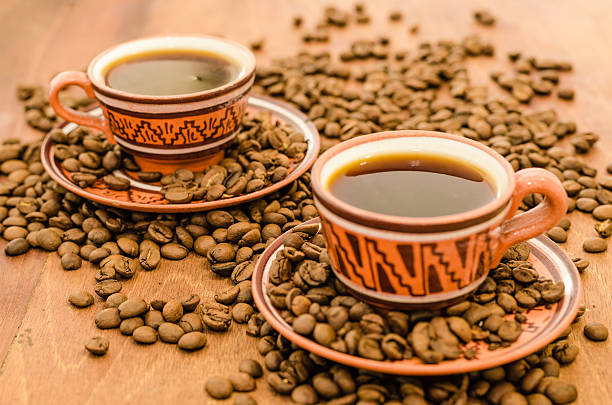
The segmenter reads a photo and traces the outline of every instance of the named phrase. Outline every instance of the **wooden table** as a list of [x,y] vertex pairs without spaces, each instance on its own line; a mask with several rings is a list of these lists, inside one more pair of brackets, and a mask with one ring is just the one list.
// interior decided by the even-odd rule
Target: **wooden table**
[[[94,267],[88,264],[74,273],[62,271],[57,255],[36,251],[17,258],[0,257],[0,404],[30,404],[213,403],[202,391],[207,376],[232,372],[242,358],[257,358],[253,340],[245,336],[243,327],[234,325],[228,335],[208,334],[208,347],[191,355],[163,342],[150,347],[138,346],[117,331],[101,332],[93,325],[93,317],[101,304],[82,310],[72,308],[65,299],[73,289],[92,289]],[[302,44],[290,21],[296,13],[305,17],[306,25],[314,25],[327,1],[313,0],[170,1],[124,0],[3,0],[0,4],[0,80],[0,138],[34,139],[42,135],[25,126],[21,103],[15,98],[15,87],[20,82],[45,83],[58,71],[84,68],[92,57],[107,47],[129,39],[158,34],[220,34],[245,43],[265,37],[265,50],[257,55],[260,61],[276,56],[293,54]],[[577,101],[570,103],[547,100],[540,105],[554,105],[563,116],[577,120],[580,129],[589,129],[601,135],[601,143],[585,158],[601,170],[612,160],[612,56],[612,3],[604,1],[494,1],[479,0],[456,2],[440,0],[418,1],[384,1],[366,4],[374,17],[372,24],[334,32],[331,44],[334,49],[345,49],[352,39],[378,34],[390,35],[394,44],[409,48],[422,39],[454,38],[478,31],[497,45],[497,61],[474,61],[474,69],[485,73],[497,64],[506,65],[505,53],[513,49],[537,56],[567,59],[574,63],[574,72],[562,80],[577,89]],[[182,262],[165,262],[160,270],[138,276],[123,285],[127,295],[146,298],[181,296],[194,291],[210,302],[215,291],[231,283],[202,271],[200,259],[194,256]],[[604,404],[612,402],[611,343],[592,343],[582,336],[583,321],[576,325],[573,340],[582,349],[575,363],[562,371],[564,377],[579,386],[579,404]],[[585,321],[600,320],[612,328],[612,289],[611,254],[588,255],[592,265],[582,277],[587,308]],[[571,256],[582,255],[580,237],[593,234],[591,217],[572,213],[573,225],[565,249]],[[110,353],[99,359],[87,354],[82,346],[84,339],[99,333],[110,339]],[[472,12],[479,7],[489,8],[499,19],[494,29],[475,26]],[[284,402],[261,379],[254,395],[261,404]],[[391,26],[386,22],[389,10],[403,10],[405,21]],[[406,27],[418,22],[421,29],[418,37],[409,36]],[[484,74],[479,80],[486,83]]]

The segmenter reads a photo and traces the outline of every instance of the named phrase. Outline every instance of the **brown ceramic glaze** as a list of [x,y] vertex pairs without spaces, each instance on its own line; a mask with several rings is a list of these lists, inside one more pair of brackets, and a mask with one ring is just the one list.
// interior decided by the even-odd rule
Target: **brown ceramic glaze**
[[[246,47],[229,40],[205,36],[197,37],[174,36],[146,38],[121,44],[100,54],[90,63],[87,72],[69,71],[58,74],[51,82],[49,97],[51,105],[60,116],[68,121],[98,129],[104,132],[111,143],[117,143],[127,152],[131,154],[144,171],[159,171],[169,174],[179,167],[200,170],[221,160],[226,146],[232,141],[246,109],[248,96],[254,79],[255,61],[253,54]],[[241,69],[236,78],[227,84],[217,88],[190,94],[167,96],[148,96],[127,93],[107,86],[104,79],[105,68],[116,60],[133,53],[165,49],[186,49],[216,52],[225,55],[234,60]],[[59,100],[59,91],[70,85],[80,86],[89,97],[97,99],[103,110],[103,117],[93,117],[89,114],[64,107]]]
[[[427,131],[395,131],[374,134],[353,139],[331,148],[318,159],[313,168],[312,179],[315,202],[320,214],[331,260],[336,276],[356,295],[376,305],[397,308],[411,308],[451,302],[472,292],[484,279],[489,269],[496,266],[507,249],[517,243],[539,235],[556,224],[567,210],[567,196],[558,179],[551,173],[543,169],[531,168],[514,173],[508,162],[495,151],[469,139],[453,135]],[[328,191],[327,183],[334,166],[370,154],[417,150],[460,158],[474,164],[490,178],[495,186],[497,199],[475,210],[452,215],[426,218],[397,217],[362,210],[338,199]],[[515,216],[522,199],[531,192],[545,195],[543,202],[527,212]]]

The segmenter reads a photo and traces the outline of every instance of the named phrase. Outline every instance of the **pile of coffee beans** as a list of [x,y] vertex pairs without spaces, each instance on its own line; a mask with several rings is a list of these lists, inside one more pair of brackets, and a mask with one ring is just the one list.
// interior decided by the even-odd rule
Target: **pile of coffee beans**
[[[95,290],[98,294],[106,298],[103,309],[95,316],[95,325],[100,329],[108,329],[119,328],[121,334],[132,337],[135,342],[142,344],[154,344],[158,339],[166,343],[176,344],[181,349],[188,351],[200,350],[205,346],[207,341],[201,316],[195,311],[199,308],[200,297],[194,294],[179,300],[153,300],[150,304],[140,298],[129,298],[115,288],[103,291]],[[108,343],[105,338],[94,337],[87,341],[85,345],[86,349],[96,355],[104,355],[108,348]],[[68,301],[73,305],[79,307],[85,307],[93,304],[93,297],[87,292],[82,291],[71,294]]]
[[[42,86],[23,84],[18,86],[17,91],[17,95],[20,100],[24,101],[25,115],[26,121],[28,125],[38,130],[46,132],[50,130],[59,122],[59,118],[49,103],[45,89]],[[72,96],[66,92],[60,92],[60,98],[63,105],[73,109],[80,109],[88,106],[92,104],[93,100],[87,97],[76,97]]]
[[[487,342],[489,350],[509,346],[518,339],[522,331],[521,323],[526,321],[525,312],[531,309],[555,303],[564,298],[564,284],[540,277],[537,271],[527,259],[530,252],[528,244],[519,244],[507,252],[503,260],[488,276],[475,293],[465,300],[447,308],[440,314],[428,311],[399,312],[395,311],[380,313],[369,305],[349,295],[332,273],[325,241],[316,224],[296,226],[283,240],[283,248],[276,256],[270,269],[270,285],[267,291],[271,303],[294,331],[334,350],[374,360],[398,360],[416,357],[426,363],[438,363],[463,357],[472,360],[476,355],[473,342],[480,341]],[[507,315],[515,315],[513,320],[507,319]]]
[[186,203],[199,200],[212,201],[252,193],[274,183],[284,180],[292,169],[294,165],[303,159],[308,147],[302,134],[295,131],[292,127],[273,120],[269,113],[260,112],[246,115],[233,143],[226,152],[226,157],[218,164],[210,166],[203,172],[195,172],[185,169],[177,169],[175,173],[163,176],[161,172],[141,172],[137,164],[116,145],[110,145],[104,135],[83,127],[78,127],[66,134],[62,129],[54,129],[50,135],[54,142],[54,156],[69,173],[70,180],[80,187],[88,187],[101,180],[106,187],[113,190],[127,190],[131,187],[129,178],[116,175],[114,171],[126,171],[142,182],[161,184],[161,193],[169,203]]
[[[455,376],[435,378],[396,377],[341,366],[299,349],[277,333],[252,304],[251,279],[254,264],[265,247],[284,232],[316,216],[308,173],[278,192],[245,205],[206,213],[167,215],[129,212],[92,203],[62,188],[45,173],[40,162],[40,141],[24,144],[12,138],[0,144],[0,172],[9,179],[0,182],[0,232],[7,243],[5,253],[14,257],[35,248],[58,252],[65,270],[77,270],[84,259],[97,264],[95,294],[104,299],[104,309],[95,317],[97,326],[118,328],[143,345],[163,339],[182,344],[188,349],[206,345],[203,330],[226,331],[232,323],[245,324],[246,334],[257,338],[257,348],[264,358],[267,382],[276,392],[290,396],[296,403],[311,404],[325,401],[333,405],[360,403],[545,405],[570,403],[577,397],[576,387],[559,379],[559,368],[574,361],[579,349],[567,340],[569,329],[543,350],[506,366]],[[323,150],[343,140],[378,131],[402,129],[438,130],[469,137],[495,149],[516,169],[542,166],[560,178],[570,199],[568,212],[579,210],[595,218],[594,240],[585,241],[585,252],[605,251],[612,217],[612,164],[605,178],[576,155],[587,153],[599,139],[594,133],[579,131],[575,122],[558,117],[554,109],[528,110],[530,100],[556,92],[560,99],[571,100],[575,93],[561,84],[571,65],[562,61],[549,61],[516,52],[507,55],[513,64],[510,73],[491,72],[491,79],[508,92],[504,98],[491,97],[487,86],[472,84],[468,63],[471,58],[493,56],[496,48],[483,37],[473,35],[460,39],[421,43],[413,49],[397,49],[388,37],[357,39],[339,54],[306,51],[258,68],[254,92],[284,99],[308,115],[322,135]],[[350,296],[330,276],[321,236],[312,228],[301,226],[296,234],[304,243],[291,236],[282,254],[290,265],[278,266],[274,298],[286,320],[312,338],[334,348],[383,359],[418,357],[425,361],[474,355],[463,342],[481,340],[492,350],[516,340],[525,310],[557,300],[563,286],[540,279],[527,261],[523,244],[513,248],[474,296],[440,314],[398,312],[381,316]],[[239,190],[254,189],[286,177],[287,161],[299,161],[305,150],[302,138],[289,128],[272,126],[266,118],[248,116],[227,160],[201,174],[180,170],[170,176],[141,171],[132,159],[106,143],[101,135],[82,127],[68,134],[52,130],[60,160],[76,184],[86,187],[101,178],[107,187],[122,190],[130,185],[112,171],[121,167],[143,182],[161,183],[165,197],[172,202],[224,198]],[[122,294],[122,285],[138,274],[160,268],[165,260],[181,260],[193,251],[202,257],[203,269],[228,278],[228,289],[217,293],[214,301],[192,305],[196,298],[148,302]],[[305,42],[329,42],[334,31],[353,24],[367,24],[373,19],[361,3],[348,10],[328,6],[314,29],[302,31],[305,19],[297,15],[292,22]],[[203,388],[214,398],[227,398],[235,391],[251,391],[263,370],[256,360],[244,360],[235,376],[216,377]],[[47,132],[58,122],[41,87],[19,86],[18,97],[25,101],[26,119],[31,126]],[[95,298],[89,291],[74,291],[67,300],[77,308],[93,305]],[[608,332],[603,324],[591,323],[584,328],[584,336],[595,341],[607,340]],[[84,343],[87,350],[96,355],[107,353],[108,340],[97,335]],[[560,244],[566,240],[571,224],[566,218],[548,234]],[[478,24],[493,25],[496,18],[484,10],[474,14]],[[92,100],[62,97],[64,104],[76,109],[88,105]],[[254,405],[255,401],[249,394],[233,394],[236,405]],[[542,195],[527,196],[520,207],[525,211],[541,201]],[[392,11],[388,22],[399,26],[406,21],[401,12]],[[587,259],[576,257],[573,262],[581,273],[590,265]],[[418,35],[420,25],[408,21],[407,34]],[[297,274],[295,280],[279,281],[289,274]],[[570,148],[559,145],[569,137]],[[295,288],[285,289],[287,281],[295,283]]]

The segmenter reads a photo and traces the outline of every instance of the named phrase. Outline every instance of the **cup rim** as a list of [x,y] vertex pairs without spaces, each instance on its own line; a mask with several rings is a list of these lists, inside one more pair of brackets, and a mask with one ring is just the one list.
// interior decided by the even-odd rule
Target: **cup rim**
[[[129,41],[122,42],[103,51],[94,57],[88,66],[87,70],[87,74],[96,92],[112,98],[133,102],[148,104],[176,104],[211,99],[241,87],[249,82],[255,73],[256,61],[255,57],[251,50],[245,46],[235,41],[228,39],[210,35],[165,35],[161,36],[152,36],[144,37]],[[97,64],[104,56],[120,47],[130,44],[152,40],[161,39],[188,39],[204,39],[222,42],[243,52],[248,57],[248,64],[244,67],[245,73],[238,76],[228,83],[222,86],[199,92],[165,96],[135,94],[111,88],[103,82],[96,80],[93,70]]]
[[[315,201],[344,219],[367,226],[384,230],[403,232],[422,233],[451,231],[478,224],[497,215],[506,208],[515,187],[514,170],[502,155],[476,141],[456,135],[435,131],[413,130],[399,130],[380,132],[357,137],[340,143],[329,149],[319,157],[313,166],[311,180]],[[494,200],[476,209],[455,214],[433,217],[406,217],[383,214],[359,208],[343,201],[333,195],[322,183],[322,169],[329,160],[341,152],[361,144],[374,142],[392,138],[403,138],[424,137],[442,138],[463,143],[476,148],[492,156],[502,167],[506,175],[506,186]]]

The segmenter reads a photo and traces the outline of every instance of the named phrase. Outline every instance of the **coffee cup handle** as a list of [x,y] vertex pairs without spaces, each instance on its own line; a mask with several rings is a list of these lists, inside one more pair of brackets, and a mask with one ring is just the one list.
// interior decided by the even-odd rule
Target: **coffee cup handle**
[[[510,208],[503,223],[493,231],[498,233],[499,241],[492,257],[491,267],[497,266],[507,249],[515,244],[537,236],[555,226],[567,211],[568,201],[566,193],[559,179],[549,171],[539,168],[526,168],[515,173],[515,180],[516,184]],[[530,210],[515,216],[519,206],[526,195],[539,192],[544,195],[543,201]]]
[[77,71],[65,71],[55,76],[50,83],[49,96],[49,100],[50,104],[59,116],[67,120],[81,125],[98,129],[104,132],[110,144],[116,143],[108,129],[108,125],[104,117],[97,117],[90,114],[72,109],[64,106],[59,99],[59,92],[66,87],[70,85],[75,85],[83,89],[88,97],[95,98],[94,90],[91,82],[85,73]]

